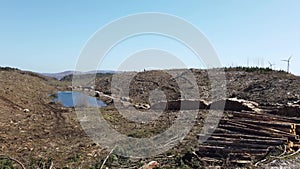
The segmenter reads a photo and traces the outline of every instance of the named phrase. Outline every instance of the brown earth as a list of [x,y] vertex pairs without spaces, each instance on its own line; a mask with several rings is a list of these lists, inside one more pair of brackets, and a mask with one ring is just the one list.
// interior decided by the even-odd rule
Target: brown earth
[[[0,128],[1,126],[0,135],[0,151],[2,156],[8,156],[17,159],[29,168],[46,168],[52,160],[55,167],[63,167],[68,166],[75,169],[79,166],[86,168],[97,161],[93,156],[101,150],[88,138],[81,128],[72,109],[67,109],[55,104],[50,103],[51,99],[48,95],[60,90],[64,90],[64,83],[42,77],[42,78],[37,75],[15,70],[5,71],[1,70],[0,73]],[[24,112],[23,109],[29,109],[29,112]]]
[[[224,70],[211,70],[210,73],[220,74],[220,72],[225,71],[225,78],[226,84],[222,84],[227,88],[226,93],[227,97],[231,98],[236,97],[238,98],[257,102],[261,105],[271,105],[282,104],[284,105],[290,102],[294,102],[300,100],[300,77],[280,71],[272,71],[271,69],[255,68],[227,68]],[[175,100],[181,97],[178,84],[176,83],[176,79],[183,77],[184,78],[186,70],[168,70],[176,75],[172,76],[166,71],[154,70],[156,71],[136,72],[130,72],[122,74],[123,81],[130,81],[130,90],[129,95],[133,102],[142,102],[149,103],[149,93],[155,89],[162,90],[166,95],[168,100]],[[199,90],[199,95],[201,99],[209,101],[212,99],[211,90],[211,78],[214,76],[208,76],[208,70],[190,69],[196,79]],[[112,74],[96,74],[96,81],[87,82],[87,86],[95,85],[95,89],[106,94],[112,94],[111,88]],[[71,81],[73,76],[67,76],[61,80],[64,81]],[[124,82],[114,79],[116,84],[123,84]],[[189,83],[188,78],[185,83]],[[84,79],[85,75],[80,78]]]
[[[56,169],[65,167],[74,168],[99,168],[109,152],[103,147],[94,143],[85,133],[80,125],[73,108],[65,108],[58,104],[53,104],[49,95],[64,90],[70,85],[71,76],[65,78],[61,81],[43,77],[32,73],[15,70],[0,70],[0,146],[1,157],[11,157],[19,160],[28,168],[48,168],[52,165]],[[300,96],[300,78],[290,74],[261,69],[226,69],[227,88],[226,95],[256,102],[263,108],[272,108],[276,114],[277,105],[287,105],[294,102],[299,105]],[[208,110],[201,110],[189,135],[179,144],[165,153],[148,159],[131,159],[112,154],[105,163],[108,168],[136,168],[146,162],[156,160],[161,164],[160,168],[201,168],[206,165],[214,165],[201,162],[193,153],[198,147],[197,136],[201,129]],[[162,90],[166,95],[168,100],[176,100],[181,98],[178,86],[175,79],[164,71],[148,71],[138,73],[130,83],[130,97],[133,103],[150,103],[148,94],[155,89]],[[121,116],[112,103],[109,107],[101,108],[102,115],[117,131],[131,137],[141,138],[155,135],[162,132],[169,127],[177,116],[177,111],[165,111],[158,120],[145,124],[132,122]],[[199,95],[201,99],[208,101],[212,100],[210,92],[211,87],[207,71],[192,69],[192,72],[196,78],[199,90]],[[111,94],[111,75],[98,74],[96,80],[96,89],[106,94]],[[299,111],[292,115],[287,116],[298,116]],[[24,112],[24,109],[29,109],[29,112]],[[231,168],[235,166],[225,166]],[[247,165],[243,167],[252,167]]]

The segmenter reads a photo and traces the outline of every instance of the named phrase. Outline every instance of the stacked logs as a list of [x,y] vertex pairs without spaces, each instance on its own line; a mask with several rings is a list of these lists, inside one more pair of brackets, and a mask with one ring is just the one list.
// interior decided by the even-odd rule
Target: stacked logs
[[220,121],[217,128],[212,133],[204,135],[200,134],[198,136],[198,140],[204,140],[209,137],[205,143],[199,145],[198,150],[192,155],[196,155],[199,160],[215,164],[233,163],[238,164],[252,164],[255,162],[265,158],[272,153],[279,147],[285,145],[286,149],[281,151],[286,152],[291,152],[300,148],[300,141],[299,137],[300,133],[300,107],[296,105],[276,106],[269,106],[263,107],[252,101],[234,98],[228,98],[208,103],[202,100],[178,100],[165,102],[161,102],[151,105],[151,109],[162,109],[174,111],[175,110],[191,110],[200,109],[221,111],[225,111],[224,115]]
[[[243,111],[239,112],[235,111],[226,111],[225,116],[220,121],[218,126],[214,132],[210,134],[205,143],[201,144],[196,152],[197,156],[202,160],[216,164],[217,163],[224,163],[226,162],[238,164],[253,164],[254,162],[266,157],[268,154],[278,146],[287,145],[287,151],[293,151],[300,148],[300,141],[299,137],[300,131],[300,118],[296,117],[288,117],[271,114],[266,111],[261,112],[249,111]],[[207,135],[198,134],[198,139],[207,138]]]

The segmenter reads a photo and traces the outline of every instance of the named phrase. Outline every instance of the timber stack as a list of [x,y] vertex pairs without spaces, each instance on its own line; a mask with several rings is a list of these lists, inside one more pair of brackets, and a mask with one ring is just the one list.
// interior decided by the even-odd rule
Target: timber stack
[[262,109],[261,111],[225,111],[224,115],[220,121],[217,128],[209,135],[199,134],[198,139],[208,138],[203,144],[199,145],[195,155],[205,163],[218,164],[223,164],[228,163],[238,165],[254,164],[271,157],[275,158],[280,156],[281,157],[299,150],[300,146],[300,117],[291,117],[273,114],[274,110],[266,110]]

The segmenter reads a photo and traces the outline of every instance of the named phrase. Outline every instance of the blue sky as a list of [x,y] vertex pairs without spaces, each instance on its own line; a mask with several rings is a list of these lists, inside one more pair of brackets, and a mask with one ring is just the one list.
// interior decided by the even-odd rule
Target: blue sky
[[[216,50],[223,66],[234,66],[243,65],[258,66],[269,66],[268,62],[276,63],[275,69],[286,69],[286,63],[280,61],[292,55],[291,68],[292,73],[300,75],[300,24],[300,1],[296,0],[214,0],[207,1],[201,0],[185,1],[181,0],[145,1],[141,0],[77,1],[68,0],[36,1],[30,0],[24,1],[23,0],[0,1],[0,55],[1,59],[0,66],[9,66],[39,72],[56,72],[75,69],[76,62],[81,50],[90,37],[98,30],[112,21],[128,15],[146,12],[161,12],[177,16],[184,19],[192,24],[205,34]],[[100,69],[116,69],[127,54],[143,48],[156,48],[160,46],[181,55],[190,55],[183,48],[179,48],[177,44],[169,39],[148,36],[129,40],[108,55]],[[191,59],[185,56],[184,61],[188,67],[201,67],[200,63],[196,63]]]

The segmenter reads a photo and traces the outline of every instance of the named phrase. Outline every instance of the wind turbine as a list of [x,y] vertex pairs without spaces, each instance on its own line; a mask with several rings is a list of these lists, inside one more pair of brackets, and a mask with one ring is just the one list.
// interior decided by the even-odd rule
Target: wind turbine
[[287,73],[289,73],[290,61],[292,57],[292,55],[288,58],[290,59],[284,60],[281,61],[287,62]]
[[269,67],[271,70],[272,68],[275,64],[273,62],[273,64],[270,62],[268,62],[270,66]]

